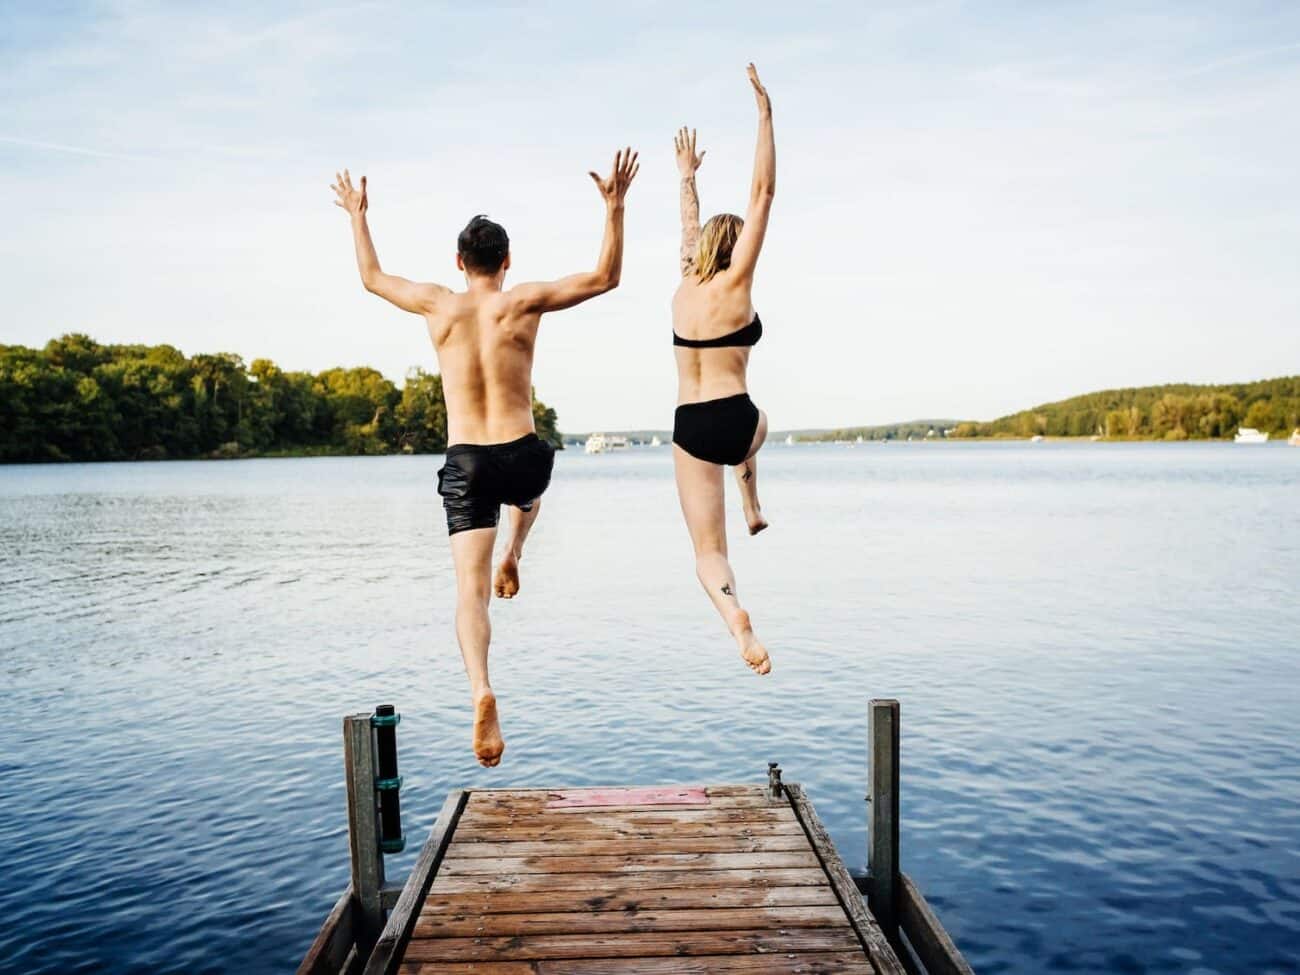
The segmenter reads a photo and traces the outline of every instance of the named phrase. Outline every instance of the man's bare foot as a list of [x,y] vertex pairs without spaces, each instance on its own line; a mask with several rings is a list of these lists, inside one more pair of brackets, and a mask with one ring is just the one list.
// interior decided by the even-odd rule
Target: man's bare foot
[[494,582],[494,592],[499,598],[510,599],[519,593],[520,583],[517,559],[507,555],[499,565]]
[[752,630],[748,613],[740,609],[734,617],[731,630],[740,650],[742,657],[751,670],[760,675],[767,675],[771,670],[771,661],[769,655]]
[[760,511],[746,511],[745,515],[748,526],[749,534],[752,536],[756,535],[769,527],[769,522],[765,519]]
[[473,746],[478,763],[485,767],[495,767],[500,762],[505,746],[500,730],[495,696],[491,690],[486,690],[475,698],[474,704],[475,710],[473,733]]

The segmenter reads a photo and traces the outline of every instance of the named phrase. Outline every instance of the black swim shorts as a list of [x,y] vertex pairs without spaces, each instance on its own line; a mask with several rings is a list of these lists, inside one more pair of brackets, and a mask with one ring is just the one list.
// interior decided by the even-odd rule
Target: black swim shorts
[[528,511],[549,485],[554,463],[554,449],[535,434],[529,434],[519,439],[505,444],[456,444],[448,448],[444,465],[438,473],[438,493],[442,496],[450,534],[472,529],[495,527],[498,523],[500,505],[507,504]]

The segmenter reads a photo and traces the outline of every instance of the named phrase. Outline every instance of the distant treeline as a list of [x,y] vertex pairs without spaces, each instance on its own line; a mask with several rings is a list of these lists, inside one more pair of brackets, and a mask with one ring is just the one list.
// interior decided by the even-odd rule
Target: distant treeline
[[865,440],[921,439],[930,436],[944,436],[944,431],[950,429],[959,421],[937,419],[933,420],[920,420],[881,425],[841,428],[826,430],[820,429],[789,432],[797,441],[836,442],[855,440],[859,437]]
[[1100,436],[1111,439],[1160,439],[1175,440],[1229,438],[1242,426],[1284,436],[1300,424],[1300,375],[1248,383],[1221,385],[1169,385],[1101,391],[1041,406],[987,422],[965,422],[957,424],[950,437]]
[[[86,461],[248,456],[279,453],[366,454],[441,452],[447,445],[446,410],[440,376],[413,369],[401,389],[372,368],[334,368],[320,373],[286,372],[265,358],[246,365],[239,356],[227,353],[187,356],[172,346],[102,345],[84,335],[72,334],[51,341],[42,349],[0,345],[0,461]],[[534,399],[533,410],[539,435],[559,446],[555,411]]]

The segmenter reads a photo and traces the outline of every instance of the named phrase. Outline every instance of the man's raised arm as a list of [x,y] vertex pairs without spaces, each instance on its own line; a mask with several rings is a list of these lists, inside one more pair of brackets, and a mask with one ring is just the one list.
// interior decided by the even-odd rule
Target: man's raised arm
[[594,270],[571,275],[555,281],[521,284],[512,290],[528,310],[540,313],[568,308],[615,288],[620,280],[622,264],[624,235],[624,200],[628,189],[639,168],[637,154],[629,148],[617,152],[610,176],[602,180],[595,171],[589,173],[606,202],[606,219],[601,251]]
[[366,289],[408,312],[422,314],[432,310],[439,296],[449,290],[438,285],[418,283],[382,271],[371,237],[366,217],[368,202],[366,177],[362,175],[359,190],[353,187],[349,173],[346,168],[341,174],[336,173],[336,183],[330,185],[339,198],[333,202],[350,213],[358,268],[363,284]]

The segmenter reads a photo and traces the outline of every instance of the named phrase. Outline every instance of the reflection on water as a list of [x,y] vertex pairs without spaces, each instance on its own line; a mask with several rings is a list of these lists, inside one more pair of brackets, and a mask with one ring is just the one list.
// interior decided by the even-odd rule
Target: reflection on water
[[0,971],[267,972],[291,969],[348,877],[339,716],[389,700],[398,705],[410,851],[390,860],[390,874],[403,874],[451,786],[762,780],[770,758],[807,786],[850,864],[864,861],[865,701],[892,695],[903,700],[903,857],[978,972],[1300,972],[1300,717],[1297,713],[1300,450],[1222,445],[910,445],[768,448],[759,472],[772,530],[748,539],[732,496],[732,547],[742,595],[776,661],[773,676],[759,680],[743,667],[696,582],[664,450],[597,456],[564,453],[525,558],[521,598],[494,606],[494,672],[509,749],[499,770],[480,770],[468,749],[468,697],[449,623],[455,600],[431,457],[0,468],[0,676],[8,709],[0,734]]

